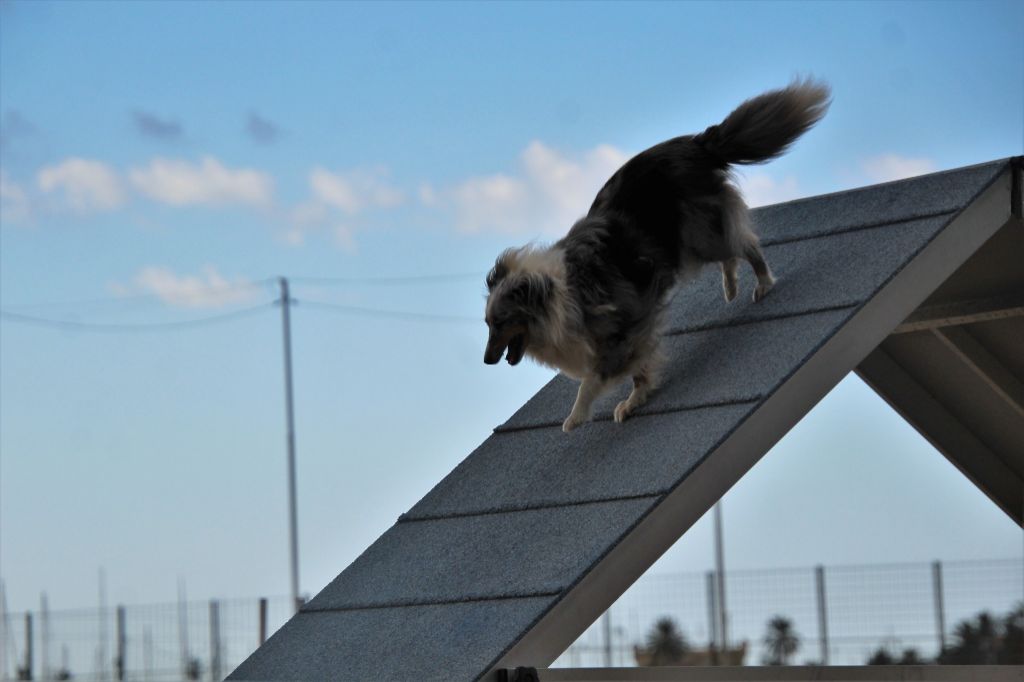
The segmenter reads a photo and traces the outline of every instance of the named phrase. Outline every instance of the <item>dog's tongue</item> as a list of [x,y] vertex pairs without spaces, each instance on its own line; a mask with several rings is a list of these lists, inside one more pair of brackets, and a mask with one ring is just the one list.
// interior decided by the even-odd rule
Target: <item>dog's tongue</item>
[[525,348],[525,339],[523,335],[517,335],[510,341],[507,352],[506,359],[511,366],[514,366],[520,362],[523,356]]

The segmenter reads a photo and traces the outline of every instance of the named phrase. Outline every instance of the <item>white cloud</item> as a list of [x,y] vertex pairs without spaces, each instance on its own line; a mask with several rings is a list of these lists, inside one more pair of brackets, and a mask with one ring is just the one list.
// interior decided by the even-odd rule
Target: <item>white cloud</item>
[[10,179],[6,171],[0,170],[0,220],[20,221],[26,219],[30,213],[30,206],[28,196],[22,187]]
[[148,266],[139,271],[130,285],[112,285],[112,290],[121,295],[129,295],[139,293],[155,294],[168,305],[185,308],[214,308],[243,303],[254,300],[258,294],[258,287],[247,278],[237,278],[230,280],[224,277],[212,266],[205,266],[199,275],[179,275],[169,268],[161,266]]
[[199,163],[159,158],[153,159],[147,167],[131,169],[129,179],[136,189],[156,201],[174,206],[240,204],[256,206],[265,206],[271,204],[273,192],[273,180],[265,173],[249,168],[230,169],[213,157],[206,156]]
[[500,233],[557,236],[564,234],[575,221],[586,213],[597,192],[606,180],[629,158],[626,153],[609,145],[601,145],[581,155],[575,156],[566,155],[535,140],[520,153],[518,174],[513,175],[499,174],[468,179],[440,195],[428,186],[419,193],[424,205],[444,204],[453,205],[456,215],[456,227],[461,231],[471,233],[490,231]]
[[892,181],[933,172],[937,169],[933,160],[926,158],[915,158],[905,157],[895,154],[884,154],[864,160],[861,165],[864,174],[873,182],[878,183]]
[[388,184],[385,171],[381,168],[352,170],[342,173],[334,173],[321,167],[316,167],[310,172],[309,182],[313,195],[317,201],[339,210],[348,215],[354,215],[370,208],[388,208],[401,204],[404,199],[403,193]]
[[343,251],[350,254],[354,254],[358,252],[358,245],[355,239],[355,231],[351,226],[344,224],[339,224],[334,227],[333,233],[336,245]]
[[357,248],[355,237],[357,231],[367,225],[364,215],[370,211],[391,208],[402,204],[406,198],[403,192],[389,183],[387,170],[383,167],[365,168],[336,172],[317,166],[310,171],[308,178],[311,197],[289,210],[287,219],[289,227],[284,237],[286,242],[293,245],[303,244],[307,232],[329,227],[339,248],[348,252],[355,252]]
[[40,190],[47,193],[61,191],[68,206],[78,212],[108,211],[120,207],[125,202],[125,195],[120,180],[114,170],[102,162],[79,158],[69,158],[56,165],[43,168],[37,175],[37,183]]
[[766,173],[756,173],[749,175],[738,176],[738,184],[747,205],[751,207],[761,206],[783,202],[798,198],[802,195],[796,178],[792,176],[787,176],[779,180]]

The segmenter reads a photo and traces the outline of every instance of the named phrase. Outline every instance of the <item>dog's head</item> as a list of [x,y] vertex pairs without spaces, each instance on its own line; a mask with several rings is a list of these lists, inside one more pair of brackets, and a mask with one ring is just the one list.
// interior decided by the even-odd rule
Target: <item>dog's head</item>
[[500,255],[486,279],[488,292],[485,317],[489,330],[489,336],[483,361],[488,364],[497,364],[507,349],[506,361],[514,366],[522,360],[534,334],[534,341],[540,325],[546,316],[553,285],[550,275],[527,268],[515,251],[510,250]]

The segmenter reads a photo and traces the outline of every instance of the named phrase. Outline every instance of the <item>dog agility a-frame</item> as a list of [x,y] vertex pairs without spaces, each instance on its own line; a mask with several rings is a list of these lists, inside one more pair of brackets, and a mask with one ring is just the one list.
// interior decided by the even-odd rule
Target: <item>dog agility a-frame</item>
[[[566,436],[559,427],[574,383],[557,376],[231,674],[231,680],[497,680],[521,665],[541,669],[539,679],[697,679],[667,672],[619,671],[619,677],[576,677],[544,670],[843,377],[854,370],[1020,525],[1024,520],[1024,355],[1024,223],[1021,218],[1021,157],[1017,157],[920,177],[756,209],[751,214],[779,281],[770,296],[756,304],[743,297],[726,306],[716,270],[689,285],[671,304],[665,348],[669,360],[664,387],[626,424],[611,423],[611,411],[628,386],[598,402],[595,421]],[[983,679],[1010,679],[1005,672],[989,671]],[[741,291],[751,291],[750,272],[744,272]]]

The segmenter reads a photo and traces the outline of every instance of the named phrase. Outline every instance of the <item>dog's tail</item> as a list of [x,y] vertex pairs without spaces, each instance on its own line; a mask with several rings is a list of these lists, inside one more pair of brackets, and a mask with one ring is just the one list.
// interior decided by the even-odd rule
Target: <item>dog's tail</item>
[[693,141],[703,147],[720,165],[761,163],[782,155],[793,142],[821,119],[830,105],[830,88],[826,83],[809,79],[793,81],[787,88],[767,92],[743,102],[720,124],[712,126],[694,137]]

